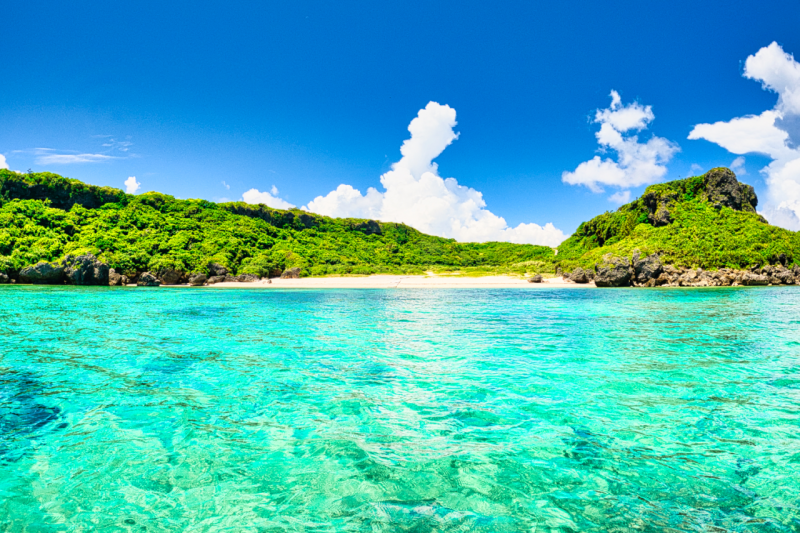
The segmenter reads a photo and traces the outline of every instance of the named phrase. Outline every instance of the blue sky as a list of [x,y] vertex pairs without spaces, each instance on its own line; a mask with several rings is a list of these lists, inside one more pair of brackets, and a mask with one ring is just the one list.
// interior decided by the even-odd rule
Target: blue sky
[[[635,198],[645,186],[602,186],[603,192],[563,182],[563,176],[595,157],[616,159],[614,150],[599,151],[595,111],[611,106],[611,90],[619,92],[622,106],[652,107],[645,128],[621,131],[646,143],[653,135],[672,144],[660,180],[677,179],[745,157],[740,178],[755,186],[760,198],[768,194],[767,174],[759,171],[778,156],[756,152],[738,153],[719,134],[687,139],[696,124],[726,121],[775,108],[779,92],[762,89],[762,79],[745,79],[745,59],[776,41],[785,53],[800,56],[800,2],[506,2],[499,6],[484,2],[403,2],[110,3],[106,2],[17,2],[4,6],[2,52],[5,80],[0,91],[0,151],[11,170],[50,171],[91,183],[124,188],[124,181],[134,175],[141,191],[156,190],[182,197],[237,200],[254,188],[301,207],[346,183],[366,195],[369,186],[385,192],[380,180],[401,159],[400,146],[409,136],[409,122],[432,101],[455,110],[458,138],[443,146],[432,173],[483,193],[484,206],[512,229],[522,224],[552,225],[569,235],[582,221],[617,206],[608,197],[628,191]],[[416,223],[420,228],[469,240],[470,230],[456,231],[440,220]],[[356,213],[339,204],[330,213]],[[395,206],[398,214],[415,206],[407,203]],[[386,199],[373,213],[387,214]],[[453,194],[463,199],[473,193],[460,189]]]

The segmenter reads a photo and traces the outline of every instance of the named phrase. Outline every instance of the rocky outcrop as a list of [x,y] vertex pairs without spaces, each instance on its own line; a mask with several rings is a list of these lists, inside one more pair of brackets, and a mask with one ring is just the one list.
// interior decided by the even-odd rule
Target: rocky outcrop
[[194,274],[190,274],[188,279],[189,285],[194,286],[203,286],[208,280],[207,275],[200,273],[196,273]]
[[289,269],[284,270],[280,277],[282,279],[296,279],[300,277],[300,273],[301,269],[298,267],[294,267]]
[[0,284],[7,284],[10,282],[10,278],[4,272],[0,272]]
[[594,278],[594,274],[592,272],[579,267],[575,269],[566,277],[575,283],[580,284],[585,284],[590,282]]
[[107,264],[100,262],[92,253],[78,256],[67,256],[63,262],[65,283],[74,285],[108,285],[110,268]]
[[623,287],[630,286],[632,275],[630,261],[626,258],[611,257],[605,256],[603,264],[596,266],[596,273],[594,277],[594,281],[597,287]]
[[716,168],[704,174],[704,183],[708,200],[715,208],[719,209],[724,206],[739,211],[755,213],[758,200],[753,187],[738,181],[734,172],[727,168]]
[[211,277],[221,276],[225,277],[228,273],[228,269],[221,265],[214,262],[212,262],[207,265]]
[[651,225],[655,227],[665,226],[671,223],[673,219],[670,210],[673,204],[677,201],[678,197],[677,193],[663,194],[659,194],[652,192],[646,192],[640,199],[648,210],[647,218]]
[[113,269],[109,269],[109,280],[108,282],[109,286],[124,286],[128,285],[129,281],[128,277],[124,275],[118,273]]
[[542,275],[538,274],[537,274],[527,280],[530,283],[542,283],[543,279]]
[[640,254],[637,250],[633,255],[633,280],[635,284],[646,284],[651,280],[657,280],[663,271],[663,266],[657,254],[652,254],[644,258],[640,259]]
[[162,285],[175,285],[179,284],[183,281],[184,275],[182,272],[169,268],[164,268],[159,271],[157,276],[160,281]]
[[235,279],[237,282],[246,283],[259,281],[260,278],[258,276],[251,274],[239,274]]
[[150,272],[143,272],[139,277],[137,282],[137,286],[142,287],[157,287],[161,285],[161,283],[155,275]]
[[373,220],[367,220],[356,224],[351,227],[354,229],[362,232],[366,235],[382,235],[382,229],[380,225],[377,221]]
[[63,265],[54,263],[40,262],[35,265],[24,268],[19,272],[19,278],[22,283],[39,284],[63,284],[64,280],[64,269]]
[[226,276],[212,276],[208,278],[207,282],[209,285],[219,283],[225,282],[226,280]]

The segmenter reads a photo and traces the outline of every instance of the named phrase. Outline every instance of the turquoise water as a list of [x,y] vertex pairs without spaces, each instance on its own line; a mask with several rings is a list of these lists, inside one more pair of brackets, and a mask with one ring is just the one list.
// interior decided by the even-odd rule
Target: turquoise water
[[542,532],[547,531],[800,531],[800,288],[629,290],[224,290],[0,287],[0,532],[121,531],[254,531],[414,531]]

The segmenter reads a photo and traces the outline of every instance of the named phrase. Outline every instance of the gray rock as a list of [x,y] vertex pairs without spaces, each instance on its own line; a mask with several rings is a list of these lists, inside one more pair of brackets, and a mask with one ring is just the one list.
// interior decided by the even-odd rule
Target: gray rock
[[750,286],[763,286],[768,285],[770,279],[766,276],[749,272],[744,272],[741,281],[741,285]]
[[18,273],[21,283],[42,284],[63,284],[64,280],[64,266],[57,264],[53,264],[45,262],[40,262],[35,265],[24,268]]
[[228,273],[228,269],[221,265],[217,263],[212,262],[208,264],[208,269],[212,277],[221,276],[226,276]]
[[172,269],[166,268],[160,270],[158,274],[158,278],[160,279],[162,285],[175,285],[180,284],[184,276],[182,272]]
[[9,278],[5,273],[1,272],[0,273],[0,284],[8,284],[10,280],[9,279]]
[[724,206],[735,210],[756,213],[756,208],[758,200],[753,187],[739,182],[734,174],[730,169],[724,168],[715,168],[705,174],[705,182],[706,192],[709,201],[714,207],[718,209]]
[[289,269],[284,270],[280,277],[282,279],[296,279],[300,277],[300,273],[301,269],[298,267],[294,267]]
[[117,273],[114,269],[110,269],[109,274],[109,286],[125,286],[130,282],[127,276]]
[[789,270],[783,269],[773,274],[773,277],[777,279],[778,283],[786,285],[791,285],[795,283],[795,278],[794,274]]
[[543,279],[543,277],[539,274],[537,274],[527,280],[530,283],[542,283]]
[[648,209],[648,221],[655,227],[660,227],[668,225],[672,222],[672,218],[670,210],[677,199],[677,195],[673,193],[661,196],[651,192],[642,196],[642,201]]
[[578,267],[569,275],[569,279],[574,282],[580,284],[584,284],[588,283],[592,280],[593,276],[589,271],[587,271],[580,267]]
[[245,282],[243,283],[254,282],[259,281],[260,278],[258,276],[251,274],[240,274],[240,275],[236,277],[236,281],[239,282]]
[[210,286],[210,284],[214,284],[224,282],[226,281],[226,276],[212,276],[208,278],[207,282]]
[[205,284],[208,280],[207,275],[200,273],[196,273],[194,274],[190,274],[188,282],[192,286],[201,286]]
[[635,279],[638,283],[646,284],[649,279],[658,279],[663,270],[663,266],[658,255],[656,254],[652,254],[642,259],[639,259],[639,254],[635,252],[633,259],[633,264]]
[[155,275],[149,272],[143,272],[139,277],[137,282],[137,286],[144,287],[156,287],[161,285],[161,283]]
[[229,283],[234,282],[238,282],[237,276],[227,275],[225,276],[224,277],[224,282],[228,282]]
[[76,256],[68,256],[63,260],[64,271],[64,275],[66,283],[74,285],[109,285],[109,274],[110,270],[108,265],[99,261],[94,255],[90,254]]
[[623,287],[630,286],[632,276],[630,264],[627,258],[612,258],[607,256],[603,258],[605,262],[601,265],[596,267],[596,272],[594,280],[597,287]]

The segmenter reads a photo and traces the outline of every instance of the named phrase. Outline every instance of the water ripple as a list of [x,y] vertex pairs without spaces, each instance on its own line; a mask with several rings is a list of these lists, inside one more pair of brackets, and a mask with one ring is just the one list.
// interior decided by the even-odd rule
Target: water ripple
[[497,532],[590,531],[800,531],[800,294],[795,288],[660,290],[362,290],[295,291],[107,290],[84,287],[0,287],[0,531],[321,531]]

